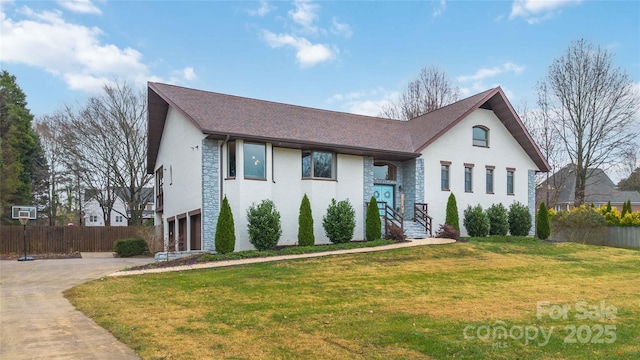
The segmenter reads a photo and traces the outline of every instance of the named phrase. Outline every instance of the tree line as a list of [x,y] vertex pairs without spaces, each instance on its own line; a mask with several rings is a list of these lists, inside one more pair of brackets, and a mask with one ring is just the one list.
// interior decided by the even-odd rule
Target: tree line
[[[152,185],[153,176],[146,173],[147,119],[146,96],[143,91],[136,91],[130,84],[116,80],[112,83],[104,85],[101,93],[76,106],[66,105],[50,114],[34,118],[27,106],[26,96],[17,84],[14,76],[3,70],[0,91],[0,124],[2,152],[0,167],[2,171],[0,199],[1,208],[0,221],[4,225],[16,223],[11,218],[11,205],[34,205],[38,207],[40,221],[49,225],[84,224],[83,208],[88,200],[93,199],[100,205],[105,225],[110,225],[111,213],[115,211],[127,219],[129,225],[141,225],[143,220],[142,213],[154,193],[145,189]],[[118,197],[124,201],[127,210],[123,212],[114,206]]]

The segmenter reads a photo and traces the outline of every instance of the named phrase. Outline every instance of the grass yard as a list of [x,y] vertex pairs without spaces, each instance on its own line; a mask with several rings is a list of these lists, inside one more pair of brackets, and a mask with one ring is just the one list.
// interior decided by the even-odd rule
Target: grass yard
[[381,252],[203,270],[100,279],[68,290],[65,294],[74,305],[146,359],[434,359],[449,358],[472,359],[640,359],[640,251],[561,243],[540,242],[529,238],[491,238],[447,245],[407,248]]

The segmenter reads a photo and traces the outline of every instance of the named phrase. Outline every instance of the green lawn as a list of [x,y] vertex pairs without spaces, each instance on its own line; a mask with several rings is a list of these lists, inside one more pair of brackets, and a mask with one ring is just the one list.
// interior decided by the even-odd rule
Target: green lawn
[[640,358],[640,251],[590,246],[571,243],[556,244],[525,238],[492,238],[448,245],[407,248],[381,252],[193,271],[100,279],[68,290],[65,294],[73,304],[132,348],[144,359],[201,359],[205,358],[262,359],[430,359],[451,358],[474,359],[535,359]]

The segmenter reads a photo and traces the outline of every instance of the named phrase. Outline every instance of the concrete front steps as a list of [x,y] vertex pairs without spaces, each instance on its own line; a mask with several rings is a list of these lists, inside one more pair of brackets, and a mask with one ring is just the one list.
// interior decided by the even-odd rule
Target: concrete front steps
[[432,237],[426,232],[424,227],[418,223],[410,220],[405,220],[403,224],[405,236],[409,239],[423,239]]

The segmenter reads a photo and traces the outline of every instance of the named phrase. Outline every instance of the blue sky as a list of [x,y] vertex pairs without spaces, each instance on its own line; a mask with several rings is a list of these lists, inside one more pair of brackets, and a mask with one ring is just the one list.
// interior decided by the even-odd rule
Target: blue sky
[[104,82],[120,78],[143,88],[148,80],[254,98],[326,109],[375,115],[384,104],[396,98],[423,67],[438,66],[458,86],[463,97],[501,85],[517,109],[525,100],[534,107],[536,82],[544,76],[553,59],[561,56],[571,42],[583,38],[613,52],[615,64],[626,70],[635,84],[640,88],[640,1],[517,0],[513,1],[192,1],[0,1],[0,67],[16,76],[34,115],[43,115],[97,93]]

